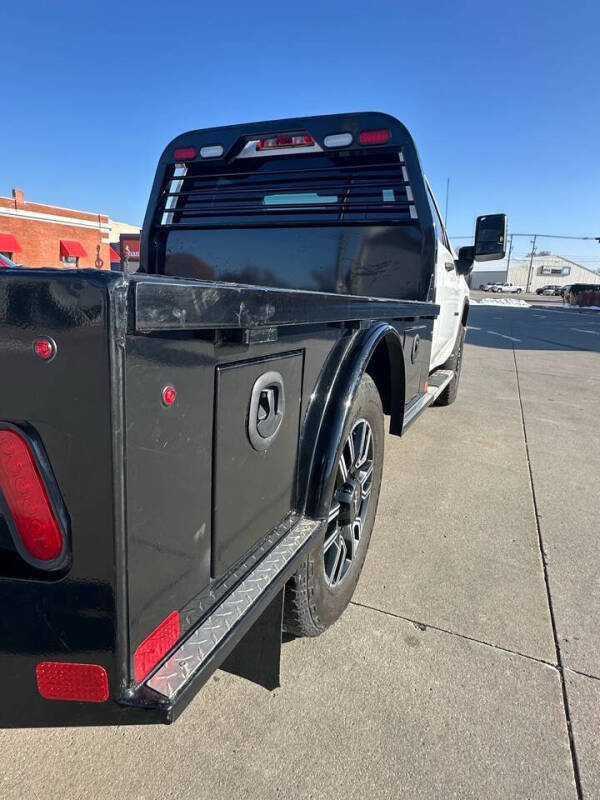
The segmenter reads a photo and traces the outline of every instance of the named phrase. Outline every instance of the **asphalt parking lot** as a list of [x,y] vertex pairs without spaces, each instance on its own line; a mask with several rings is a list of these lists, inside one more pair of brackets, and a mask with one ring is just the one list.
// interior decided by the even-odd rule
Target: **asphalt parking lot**
[[316,640],[294,640],[283,645],[282,687],[273,693],[219,671],[173,727],[0,731],[0,796],[5,800],[43,797],[152,799],[157,798],[324,798],[600,798],[600,597],[598,533],[600,342],[600,316],[545,308],[473,307],[460,393],[453,407],[429,409],[402,440],[388,437],[384,481],[378,518],[365,568],[351,607],[332,629]]

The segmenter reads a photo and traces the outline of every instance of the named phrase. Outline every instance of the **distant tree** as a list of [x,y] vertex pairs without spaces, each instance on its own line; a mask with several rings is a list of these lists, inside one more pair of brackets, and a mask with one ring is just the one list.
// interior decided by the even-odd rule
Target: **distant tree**
[[[551,251],[543,250],[539,250],[541,251],[533,251],[533,256],[552,256]],[[532,252],[531,251],[526,254],[528,258],[532,256]]]

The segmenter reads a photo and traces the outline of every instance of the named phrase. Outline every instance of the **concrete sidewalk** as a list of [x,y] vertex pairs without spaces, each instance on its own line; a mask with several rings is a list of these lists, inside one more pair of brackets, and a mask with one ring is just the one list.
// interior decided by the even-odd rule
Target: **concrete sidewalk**
[[13,731],[0,732],[0,796],[6,800],[43,797],[156,799],[305,798],[571,798],[600,796],[600,752],[596,734],[600,721],[600,585],[598,581],[597,488],[600,475],[598,408],[600,335],[585,333],[565,314],[533,315],[532,309],[473,308],[459,400],[451,407],[429,409],[403,439],[386,438],[386,464],[377,526],[353,604],[334,627],[317,640],[294,640],[283,646],[282,688],[272,693],[219,671],[173,727]]

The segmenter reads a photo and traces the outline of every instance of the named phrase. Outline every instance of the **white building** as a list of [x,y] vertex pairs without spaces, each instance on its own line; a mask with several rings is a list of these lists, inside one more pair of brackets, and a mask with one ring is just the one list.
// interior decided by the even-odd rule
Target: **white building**
[[522,286],[532,292],[544,285],[566,285],[577,283],[600,284],[600,272],[589,269],[561,256],[555,255],[535,256],[530,267],[530,258],[520,259],[511,258],[509,266],[506,259],[493,265],[492,269],[488,268],[486,263],[475,264],[475,268],[469,277],[469,284],[472,289],[476,289],[489,282],[509,282]]

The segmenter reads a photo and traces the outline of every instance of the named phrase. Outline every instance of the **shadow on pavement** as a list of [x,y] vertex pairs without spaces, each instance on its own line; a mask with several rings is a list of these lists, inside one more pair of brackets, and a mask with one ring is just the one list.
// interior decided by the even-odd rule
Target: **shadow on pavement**
[[600,311],[596,320],[593,314],[582,315],[571,312],[562,312],[533,307],[480,306],[476,305],[470,309],[466,342],[471,345],[499,349],[532,350],[550,350],[600,352]]

